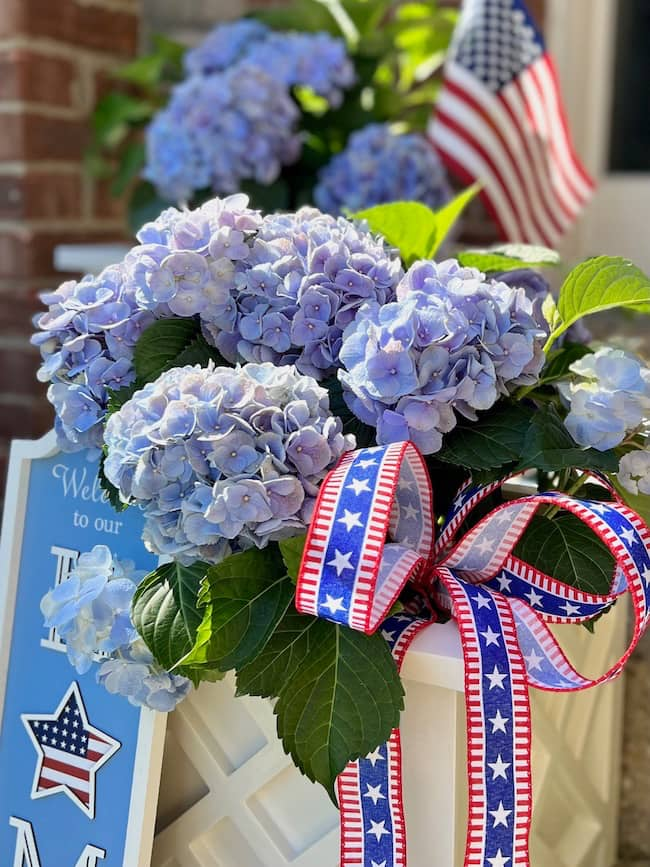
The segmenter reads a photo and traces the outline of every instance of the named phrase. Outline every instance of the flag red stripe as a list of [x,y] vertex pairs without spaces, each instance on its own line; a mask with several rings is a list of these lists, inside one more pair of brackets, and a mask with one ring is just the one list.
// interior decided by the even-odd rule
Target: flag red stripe
[[[90,802],[90,794],[74,788],[68,785],[66,785],[84,805],[88,806]],[[50,789],[56,787],[64,785],[55,781],[51,781],[40,777],[38,785],[38,790]]]
[[61,761],[56,760],[50,757],[44,757],[42,766],[50,769],[55,770],[85,781],[89,781],[89,771]]
[[[561,230],[552,211],[544,206],[540,191],[534,185],[527,182],[522,171],[520,164],[510,146],[497,118],[486,110],[469,92],[454,82],[448,79],[445,83],[445,89],[449,90],[470,107],[496,136],[513,171],[516,175],[522,190],[526,191],[532,205],[538,205],[537,209],[533,206],[529,210],[530,219],[539,235],[547,245],[554,241],[540,223],[537,214],[543,210],[558,234]],[[515,128],[519,131],[518,124],[514,123]]]
[[515,217],[520,235],[522,239],[528,236],[528,232],[524,229],[520,213],[517,208],[510,190],[503,180],[501,173],[490,155],[483,146],[466,127],[458,122],[450,115],[443,110],[438,110],[438,120],[446,127],[460,136],[466,141],[488,166],[493,176],[501,188]]

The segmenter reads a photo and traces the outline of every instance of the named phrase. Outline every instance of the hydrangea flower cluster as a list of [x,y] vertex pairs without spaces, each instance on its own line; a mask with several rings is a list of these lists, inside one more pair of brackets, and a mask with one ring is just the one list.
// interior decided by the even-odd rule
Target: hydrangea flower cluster
[[355,211],[374,205],[399,200],[418,200],[436,210],[452,198],[452,192],[444,168],[435,151],[422,135],[416,133],[402,134],[395,132],[390,124],[371,124],[351,135],[345,149],[320,171],[318,184],[314,191],[314,200],[319,207],[332,214],[340,214],[345,207]]
[[401,262],[396,251],[387,249],[383,240],[375,237],[362,225],[326,215],[315,209],[304,208],[294,214],[265,217],[254,243],[250,268],[236,274],[237,289],[221,316],[204,320],[205,337],[215,345],[226,360],[294,364],[300,372],[321,379],[335,372],[344,328],[353,321],[363,303],[373,301],[380,305],[394,299],[395,288],[402,274]]
[[344,370],[339,372],[348,406],[361,421],[377,428],[378,442],[386,443],[410,439],[427,455],[440,450],[443,434],[452,430],[456,423],[456,413],[475,420],[477,411],[486,410],[515,386],[533,384],[544,362],[542,347],[544,334],[534,319],[532,305],[524,291],[496,281],[487,282],[479,270],[461,267],[454,259],[441,262],[421,261],[414,264],[397,287],[397,301],[381,306],[374,301],[363,306],[344,334],[340,357]]
[[297,130],[299,110],[291,95],[291,87],[308,87],[335,106],[342,102],[342,90],[354,82],[354,70],[342,41],[324,33],[275,33],[256,21],[242,20],[218,26],[199,46],[186,53],[185,65],[189,77],[173,89],[168,105],[155,116],[146,133],[147,163],[143,176],[154,184],[162,195],[170,200],[186,201],[198,190],[210,188],[219,193],[235,193],[247,179],[266,185],[276,180],[283,166],[293,163],[301,152],[301,138]]
[[250,19],[242,19],[218,25],[199,45],[185,53],[184,63],[187,75],[204,76],[225,70],[237,63],[251,64],[267,71],[288,88],[295,86],[308,87],[335,107],[341,104],[342,90],[351,86],[355,80],[354,67],[347,54],[344,42],[324,32],[311,33],[295,32],[274,32],[260,22]]
[[244,180],[253,180],[267,186],[277,178],[283,166],[294,162],[300,154],[301,141],[296,129],[299,112],[286,87],[271,74],[255,64],[240,63],[220,73],[190,77],[173,89],[169,103],[153,120],[146,133],[147,163],[143,176],[154,184],[163,196],[170,200],[188,201],[196,190],[210,188],[221,193],[236,192]]
[[253,546],[264,547],[269,541],[301,533],[309,522],[319,483],[345,450],[353,447],[353,438],[342,436],[340,420],[330,413],[328,394],[310,377],[301,376],[292,366],[278,368],[269,363],[235,368],[188,366],[171,370],[143,388],[107,421],[105,436],[107,455],[104,472],[125,500],[133,500],[145,506],[145,545],[155,553],[171,555],[184,564],[198,560],[217,562],[234,551]]
[[110,390],[118,390],[135,380],[133,364],[134,348],[141,334],[155,319],[169,316],[218,315],[222,306],[228,304],[236,273],[248,266],[253,236],[261,224],[261,215],[246,208],[247,198],[241,194],[221,200],[216,199],[191,212],[168,209],[155,221],[144,226],[138,234],[139,245],[135,246],[120,265],[105,269],[99,276],[65,282],[55,291],[41,296],[49,309],[35,318],[38,330],[31,341],[40,348],[43,362],[38,374],[40,380],[52,382],[47,394],[56,411],[56,426],[60,447],[66,451],[102,448],[102,423]]
[[559,384],[560,392],[569,405],[569,411],[564,424],[578,444],[604,451],[619,445],[631,433],[647,426],[650,413],[650,369],[635,357],[621,350],[607,347],[585,356],[571,365],[570,370],[576,376],[570,381]]
[[69,577],[50,590],[40,601],[46,627],[54,627],[65,642],[68,659],[80,674],[87,672],[99,654],[110,655],[98,671],[98,681],[104,682],[109,691],[126,695],[136,704],[163,711],[171,710],[189,691],[191,684],[186,678],[163,671],[140,640],[131,620],[130,607],[137,584],[144,576],[144,572],[136,572],[132,562],[116,560],[105,545],[96,545],[91,551],[82,553]]

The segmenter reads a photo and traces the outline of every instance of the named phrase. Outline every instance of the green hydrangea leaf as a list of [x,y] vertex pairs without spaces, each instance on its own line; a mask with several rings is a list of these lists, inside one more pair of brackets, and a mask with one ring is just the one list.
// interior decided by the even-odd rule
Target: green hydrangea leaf
[[[138,587],[133,599],[131,612],[135,627],[158,663],[168,670],[174,669],[194,645],[197,631],[201,622],[201,614],[197,603],[200,585],[210,566],[199,561],[188,567],[175,562],[162,565],[148,575]],[[181,668],[179,673],[187,673]]]
[[100,487],[106,494],[109,503],[118,513],[124,511],[130,504],[122,500],[118,489],[109,481],[105,474],[104,465],[107,454],[103,451],[101,455],[98,471],[98,479]]
[[435,230],[432,238],[432,242],[424,258],[434,258],[436,254],[466,207],[475,197],[480,189],[480,184],[473,184],[456,196],[444,206],[435,212]]
[[571,468],[588,469],[606,471],[615,471],[618,466],[618,458],[613,450],[602,452],[592,448],[584,449],[574,441],[554,407],[549,406],[538,409],[534,414],[525,436],[517,471],[534,468],[547,472]]
[[535,516],[515,548],[514,555],[543,572],[581,591],[605,595],[609,590],[614,571],[615,561],[611,553],[588,526],[571,513],[561,512],[551,519],[539,515]]
[[599,256],[587,260],[580,264],[569,273],[560,290],[557,307],[562,322],[554,329],[547,342],[546,349],[577,320],[587,315],[618,307],[626,307],[648,313],[650,312],[650,279],[640,269],[630,262],[620,257]]
[[305,775],[323,785],[334,800],[335,779],[350,760],[366,755],[387,739],[398,722],[403,703],[403,690],[396,666],[385,641],[379,634],[367,635],[317,618],[302,616],[290,608],[257,658],[238,672],[238,693],[278,697],[275,709],[278,719],[278,731],[285,749]]
[[225,364],[224,360],[214,348],[209,345],[200,332],[200,325],[196,319],[170,318],[156,321],[143,332],[135,348],[134,362],[137,376],[142,383],[153,381],[165,371],[175,367],[199,364],[206,367],[211,359],[217,364]]
[[263,551],[252,549],[232,556],[209,569],[198,600],[205,608],[193,647],[182,661],[184,666],[206,666],[224,671],[243,666],[260,652],[279,621],[293,602],[295,589],[277,547],[271,545]]
[[549,248],[537,245],[515,244],[504,244],[482,249],[471,249],[463,251],[458,254],[458,260],[462,265],[477,268],[486,273],[501,271],[517,270],[523,268],[536,268],[556,266],[560,263],[559,253]]
[[294,583],[297,581],[298,574],[300,567],[306,539],[306,534],[282,540],[278,543],[286,569],[287,573]]
[[436,454],[436,458],[445,462],[463,466],[473,470],[487,470],[500,467],[520,459],[527,431],[535,412],[531,407],[520,404],[498,404],[494,410],[481,414],[476,422],[461,420],[451,433],[444,437],[442,450]]

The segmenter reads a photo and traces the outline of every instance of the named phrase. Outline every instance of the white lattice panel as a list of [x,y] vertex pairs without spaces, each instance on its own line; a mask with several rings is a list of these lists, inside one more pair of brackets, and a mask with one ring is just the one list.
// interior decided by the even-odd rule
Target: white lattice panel
[[[170,716],[158,813],[158,825],[152,867],[335,867],[338,863],[338,814],[322,790],[301,777],[284,754],[275,734],[275,721],[269,703],[256,699],[234,698],[232,680],[204,686]],[[589,692],[567,696],[533,692],[535,808],[531,849],[533,867],[613,867],[615,856],[619,775],[622,681]],[[462,864],[466,813],[464,710],[460,650],[454,624],[447,624],[419,635],[405,662],[407,705],[402,727],[405,756],[405,795],[410,865],[414,867],[452,867]],[[596,640],[578,627],[563,628],[563,640],[573,661],[592,674],[622,649],[626,618],[623,604],[598,624]]]

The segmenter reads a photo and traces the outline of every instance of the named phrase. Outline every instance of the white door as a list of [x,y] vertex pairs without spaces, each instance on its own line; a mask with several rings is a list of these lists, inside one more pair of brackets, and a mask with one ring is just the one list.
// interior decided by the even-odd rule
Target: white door
[[566,241],[562,252],[570,262],[596,254],[623,255],[650,273],[650,0],[548,0],[546,27],[548,44],[557,61],[577,151],[598,183],[597,192],[578,224]]

